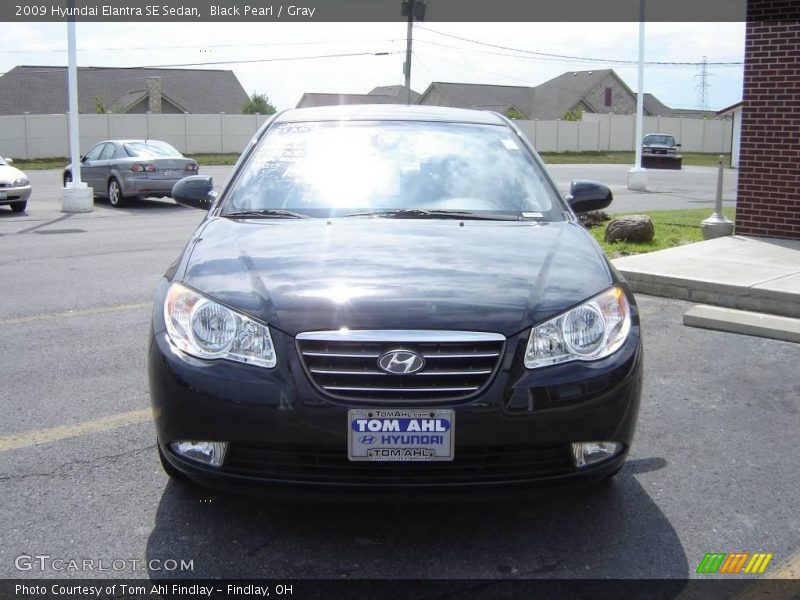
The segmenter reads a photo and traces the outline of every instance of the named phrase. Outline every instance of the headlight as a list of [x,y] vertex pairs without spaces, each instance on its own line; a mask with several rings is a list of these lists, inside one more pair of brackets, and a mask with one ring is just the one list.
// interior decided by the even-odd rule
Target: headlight
[[531,369],[576,360],[589,361],[604,358],[619,349],[627,337],[630,330],[630,315],[629,304],[621,288],[613,287],[565,313],[533,328],[528,341],[524,362],[526,368]]
[[20,187],[29,185],[29,180],[25,177],[20,177],[13,182],[13,186],[18,187]]
[[276,355],[268,327],[211,300],[180,284],[172,284],[168,291],[164,306],[164,317],[169,337],[173,344],[182,351],[196,357],[206,359],[222,359],[268,367],[276,367]]

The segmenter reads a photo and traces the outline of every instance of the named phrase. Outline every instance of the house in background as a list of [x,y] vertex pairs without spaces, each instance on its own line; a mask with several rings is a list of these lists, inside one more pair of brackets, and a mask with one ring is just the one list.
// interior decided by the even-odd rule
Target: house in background
[[[111,112],[116,113],[185,113],[206,114],[221,113],[240,114],[248,96],[232,70],[159,69],[149,68],[78,67],[79,112],[84,113]],[[67,80],[67,67],[49,66],[18,66],[0,77],[0,114],[11,115],[27,113],[34,114],[62,114],[68,111]]]
[[[627,115],[636,113],[636,95],[612,68],[603,70],[568,72],[534,87],[436,82],[432,82],[416,103],[423,105],[442,106],[491,110],[526,119],[552,120],[562,118],[568,113],[583,112],[587,113]],[[716,117],[714,111],[696,111],[673,109],[663,104],[653,94],[645,94],[645,115],[652,116]]]
[[[382,86],[376,87],[366,94],[309,93],[304,93],[295,108],[337,105],[373,104],[406,104],[406,88],[400,84],[392,86]],[[414,104],[421,95],[411,89],[411,100]]]

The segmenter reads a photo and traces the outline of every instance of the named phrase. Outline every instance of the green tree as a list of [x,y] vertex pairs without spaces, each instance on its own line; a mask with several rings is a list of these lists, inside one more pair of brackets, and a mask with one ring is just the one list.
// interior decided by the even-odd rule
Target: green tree
[[505,111],[504,115],[508,118],[512,120],[523,120],[526,118],[524,114],[514,107],[511,107]]
[[243,103],[242,110],[243,114],[254,114],[258,113],[267,115],[274,114],[276,110],[275,106],[270,103],[266,94],[254,93]]
[[560,119],[567,121],[581,121],[583,114],[583,110],[579,109],[577,109],[564,113]]
[[96,95],[93,99],[93,103],[96,114],[102,114],[106,112],[105,98],[101,95]]

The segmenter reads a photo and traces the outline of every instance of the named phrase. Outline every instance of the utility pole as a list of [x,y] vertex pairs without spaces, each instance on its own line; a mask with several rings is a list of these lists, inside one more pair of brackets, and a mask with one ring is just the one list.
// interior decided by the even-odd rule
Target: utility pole
[[407,39],[406,58],[403,70],[405,79],[404,84],[406,92],[406,104],[411,105],[411,62],[412,56],[413,24],[415,18],[420,21],[424,21],[427,6],[425,5],[424,0],[404,0],[402,3],[401,16],[407,16]]

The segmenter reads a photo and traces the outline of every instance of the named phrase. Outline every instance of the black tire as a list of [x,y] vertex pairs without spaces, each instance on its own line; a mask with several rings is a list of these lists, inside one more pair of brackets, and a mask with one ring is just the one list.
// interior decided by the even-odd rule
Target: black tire
[[20,213],[25,211],[27,206],[27,201],[23,201],[19,202],[14,202],[10,204],[10,207],[12,211],[16,213]]
[[116,178],[112,177],[108,183],[107,190],[107,194],[110,204],[115,208],[119,208],[125,205],[125,199],[120,185]]
[[67,187],[68,184],[72,182],[72,176],[70,172],[68,172],[63,175],[63,187]]
[[163,470],[173,480],[181,482],[188,482],[188,478],[168,462],[161,448],[160,444],[157,444],[159,459]]

